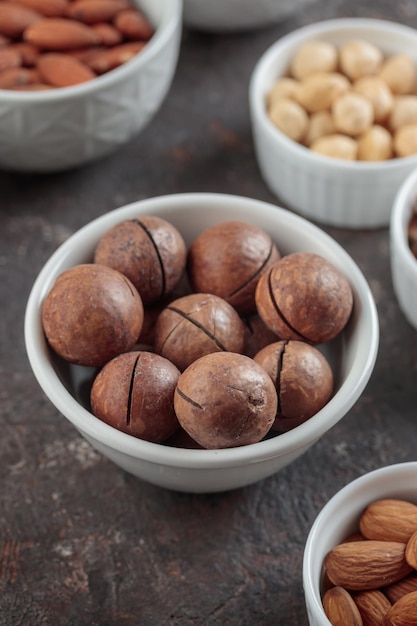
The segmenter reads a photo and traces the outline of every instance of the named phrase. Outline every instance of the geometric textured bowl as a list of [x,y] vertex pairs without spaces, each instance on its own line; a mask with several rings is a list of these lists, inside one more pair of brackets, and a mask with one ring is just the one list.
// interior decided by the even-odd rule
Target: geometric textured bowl
[[363,39],[375,45],[388,55],[399,53],[407,54],[417,61],[417,29],[383,20],[360,18],[344,18],[324,21],[306,26],[290,33],[273,44],[259,59],[252,74],[249,90],[249,96],[254,145],[260,172],[267,186],[281,202],[293,210],[314,221],[331,226],[351,228],[388,227],[394,197],[403,181],[417,166],[417,155],[380,162],[346,161],[321,155],[289,138],[273,125],[267,114],[265,103],[267,94],[278,77],[284,75],[295,53],[303,43],[316,39],[326,41],[339,46],[349,40]]
[[19,92],[0,90],[0,168],[19,171],[50,172],[79,166],[109,154],[131,139],[148,124],[166,96],[176,68],[182,28],[182,0],[142,0],[138,4],[146,13],[157,31],[141,52],[120,67],[86,83],[70,87],[38,92]]

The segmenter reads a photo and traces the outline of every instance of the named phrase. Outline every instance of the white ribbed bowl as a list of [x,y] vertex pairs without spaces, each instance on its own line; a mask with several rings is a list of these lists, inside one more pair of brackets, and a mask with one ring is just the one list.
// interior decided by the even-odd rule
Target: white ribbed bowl
[[390,250],[391,272],[394,290],[401,310],[409,323],[417,330],[417,260],[413,255],[408,244],[407,230],[412,211],[417,201],[417,169],[403,182],[394,201],[390,224]]
[[[315,225],[288,211],[258,200],[223,194],[196,193],[168,195],[139,201],[103,215],[88,224],[73,235],[51,256],[35,281],[27,304],[25,320],[25,339],[28,356],[34,373],[42,389],[53,404],[94,447],[125,470],[151,483],[180,491],[203,492],[223,491],[247,485],[273,474],[299,457],[327,431],[345,416],[361,395],[373,370],[378,350],[379,328],[376,307],[366,279],[354,261],[338,243]],[[48,348],[42,328],[41,315],[42,302],[59,274],[77,264],[91,261],[99,239],[114,224],[146,214],[165,218],[180,230],[188,247],[201,231],[214,224],[229,220],[244,220],[259,226],[269,233],[283,255],[297,251],[310,251],[324,256],[345,274],[353,289],[354,303],[353,312],[346,328],[336,339],[322,346],[334,372],[335,388],[333,397],[317,414],[293,430],[251,445],[219,450],[193,450],[176,448],[141,440],[113,428],[94,416],[81,392],[91,378],[91,371],[87,368],[65,364],[54,356]]]
[[132,59],[118,68],[83,84],[39,92],[24,92],[0,90],[0,169],[36,172],[51,172],[80,166],[112,153],[135,136],[150,122],[162,103],[170,87],[177,64],[182,28],[182,0],[138,0],[138,5],[148,16],[155,28],[155,33],[144,49]]
[[306,217],[326,225],[350,228],[371,228],[388,226],[394,198],[402,182],[417,165],[417,156],[390,160],[383,162],[349,162],[319,155],[290,139],[275,127],[269,119],[265,107],[266,95],[278,77],[284,75],[294,54],[304,42],[314,39],[319,39],[339,45],[352,39],[363,39],[376,45],[388,55],[405,52],[417,61],[417,31],[409,27],[383,20],[360,18],[347,18],[320,22],[301,28],[280,39],[262,55],[255,67],[250,81],[249,98],[254,145],[261,174],[266,184],[282,203]]
[[306,542],[303,561],[303,586],[309,622],[310,626],[331,626],[331,622],[327,618],[323,609],[321,598],[323,575],[323,562],[326,555],[331,549],[342,541],[350,534],[357,530],[360,516],[367,505],[376,500],[386,498],[395,498],[407,500],[417,504],[417,462],[407,462],[380,468],[364,475],[351,482],[334,495],[322,509],[312,526]]

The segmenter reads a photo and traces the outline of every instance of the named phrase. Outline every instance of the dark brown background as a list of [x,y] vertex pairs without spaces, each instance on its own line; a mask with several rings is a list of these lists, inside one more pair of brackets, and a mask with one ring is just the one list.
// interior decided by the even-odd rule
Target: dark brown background
[[0,625],[117,625],[124,626],[207,625],[238,626],[306,625],[301,572],[303,550],[308,531],[319,510],[337,490],[356,477],[382,465],[416,459],[417,349],[416,332],[407,324],[395,301],[390,276],[388,231],[384,229],[366,232],[326,229],[350,253],[367,276],[379,310],[381,331],[380,351],[374,373],[362,397],[346,417],[301,458],[276,475],[250,487],[228,493],[198,496],[169,492],[134,479],[95,452],[45,398],[29,368],[23,341],[23,315],[30,288],[42,265],[65,238],[92,218],[131,201],[171,192],[204,191],[236,193],[276,202],[261,180],[253,152],[247,101],[248,80],[258,58],[278,37],[302,25],[325,18],[344,16],[384,17],[417,27],[417,3],[413,0],[321,1],[287,21],[255,33],[214,36],[185,32],[178,67],[169,96],[149,127],[115,155],[83,169],[52,175],[25,175],[0,172],[0,296],[1,300],[0,373]]

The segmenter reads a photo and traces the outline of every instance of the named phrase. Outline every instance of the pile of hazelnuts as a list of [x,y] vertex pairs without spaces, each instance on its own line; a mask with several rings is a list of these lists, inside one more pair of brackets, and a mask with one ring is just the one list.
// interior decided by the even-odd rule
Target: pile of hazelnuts
[[238,220],[221,222],[203,230],[187,248],[181,233],[173,224],[157,216],[144,215],[120,222],[108,230],[97,243],[92,263],[78,264],[60,274],[44,300],[42,308],[42,324],[48,344],[66,362],[96,368],[90,394],[91,411],[97,418],[122,431],[141,439],[183,447],[215,449],[246,445],[292,429],[316,414],[332,397],[334,386],[333,371],[318,345],[333,340],[345,327],[351,315],[353,303],[352,289],[346,277],[322,256],[307,251],[282,255],[268,233],[254,224]]
[[286,75],[278,79],[269,92],[266,103],[268,115],[273,124],[289,137],[315,152],[327,156],[347,160],[368,161],[382,161],[398,157],[406,157],[417,153],[417,94],[416,65],[414,59],[405,54],[384,55],[380,48],[364,40],[347,41],[338,47],[328,41],[312,40],[302,45],[293,56]]

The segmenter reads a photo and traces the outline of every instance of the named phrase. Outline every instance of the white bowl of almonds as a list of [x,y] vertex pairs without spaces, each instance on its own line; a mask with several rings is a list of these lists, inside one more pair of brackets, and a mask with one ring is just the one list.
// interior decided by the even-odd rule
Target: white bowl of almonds
[[413,625],[417,623],[417,499],[416,484],[417,462],[407,462],[380,468],[358,478],[339,491],[322,509],[311,528],[306,544],[303,565],[303,583],[310,626]]
[[1,42],[0,103],[2,113],[0,123],[0,168],[19,171],[50,172],[80,166],[110,154],[137,135],[152,119],[167,94],[176,68],[182,28],[182,0],[117,0],[113,3],[85,0],[43,2],[39,0],[22,0],[15,3],[0,3],[0,38]]
[[251,78],[249,94],[254,144],[261,174],[271,191],[288,207],[315,221],[332,226],[354,228],[372,228],[388,226],[393,200],[399,186],[417,164],[417,31],[406,26],[382,20],[355,18],[323,21],[304,27],[285,36],[266,51],[257,63]]

